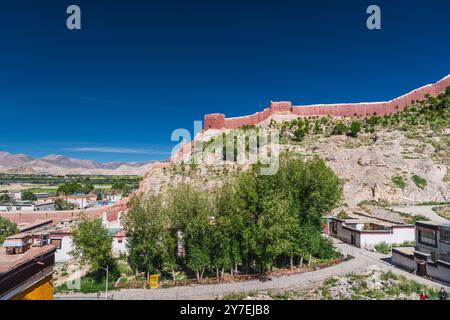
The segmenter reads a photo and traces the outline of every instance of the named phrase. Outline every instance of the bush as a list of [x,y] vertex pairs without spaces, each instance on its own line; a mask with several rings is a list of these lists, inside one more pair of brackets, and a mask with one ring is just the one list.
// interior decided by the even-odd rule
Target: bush
[[340,219],[347,219],[349,216],[347,212],[346,211],[342,211],[338,213],[337,217]]
[[408,223],[415,225],[417,221],[430,221],[430,219],[422,215],[417,215],[415,216],[414,216],[408,219]]
[[445,92],[446,96],[450,96],[450,86],[447,87]]
[[411,179],[413,180],[413,181],[417,186],[418,187],[422,189],[427,185],[427,181],[423,178],[417,175],[413,175]]
[[375,246],[376,251],[384,254],[388,254],[390,251],[391,247],[385,242],[381,242]]
[[386,272],[388,273],[383,273],[380,278],[381,278],[381,280],[387,281],[392,279],[393,280],[398,280],[398,276],[394,273],[391,271]]
[[346,124],[341,121],[334,126],[334,127],[332,131],[332,135],[341,135],[347,132],[348,128]]
[[305,134],[306,134],[304,129],[300,128],[299,128],[294,131],[294,139],[295,141],[299,141],[299,142],[303,140],[305,136]]
[[356,120],[352,122],[350,126],[350,134],[348,134],[352,137],[357,137],[359,133],[361,130],[361,122]]
[[403,178],[404,177],[398,176],[396,176],[391,179],[395,186],[397,186],[399,188],[404,189],[406,186],[406,184]]

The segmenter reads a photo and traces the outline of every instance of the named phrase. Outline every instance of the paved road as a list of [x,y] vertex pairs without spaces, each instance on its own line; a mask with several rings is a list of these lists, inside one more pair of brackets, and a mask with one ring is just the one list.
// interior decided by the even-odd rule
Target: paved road
[[422,215],[428,218],[432,221],[440,223],[445,223],[450,221],[440,216],[435,212],[432,209],[440,206],[395,206],[390,208],[395,211],[413,215],[415,216],[418,215]]
[[[420,283],[428,286],[441,287],[442,285],[432,281],[417,276],[392,266],[381,259],[388,257],[379,253],[371,252],[351,246],[345,243],[335,240],[336,247],[344,254],[350,254],[355,258],[337,265],[316,271],[309,272],[293,275],[278,277],[273,277],[272,281],[262,282],[257,280],[251,281],[232,283],[208,285],[199,285],[178,287],[163,289],[129,289],[110,292],[114,300],[161,300],[165,299],[170,300],[184,299],[188,300],[203,299],[209,299],[231,293],[257,291],[255,290],[306,288],[310,287],[314,284],[319,283],[334,275],[345,275],[352,272],[361,272],[366,270],[369,266],[374,265],[379,267],[384,271],[392,271],[398,274],[403,275]],[[97,294],[79,294],[61,295],[59,294],[54,296],[57,299],[81,299],[85,298],[90,299],[97,296]],[[450,287],[444,286],[446,290],[450,291]],[[101,297],[104,297],[104,292]]]

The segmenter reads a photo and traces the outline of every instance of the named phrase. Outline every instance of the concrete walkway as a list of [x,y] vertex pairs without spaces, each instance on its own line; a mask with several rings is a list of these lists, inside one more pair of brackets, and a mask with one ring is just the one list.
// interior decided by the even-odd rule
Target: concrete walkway
[[[210,299],[227,294],[234,293],[242,293],[254,291],[274,289],[301,289],[310,287],[323,281],[332,276],[341,276],[352,272],[356,273],[365,271],[370,265],[376,265],[386,272],[390,270],[396,274],[403,275],[424,285],[440,288],[442,285],[424,278],[416,276],[403,270],[393,267],[388,263],[380,259],[387,258],[387,256],[376,252],[371,252],[351,246],[345,243],[335,240],[335,246],[345,255],[349,254],[356,258],[350,260],[321,270],[286,276],[276,277],[272,277],[272,281],[262,282],[257,280],[242,282],[208,285],[183,286],[164,289],[128,289],[117,291],[112,291],[108,294],[113,296],[113,300],[172,300],[183,299],[187,300],[204,299]],[[91,299],[98,296],[96,293],[92,294],[77,294],[66,295],[60,294],[55,295],[55,299]],[[444,286],[446,290],[450,291],[450,287]],[[100,296],[104,298],[104,293]]]
[[432,209],[436,207],[440,207],[435,205],[436,206],[397,206],[391,207],[392,210],[403,213],[409,214],[414,216],[418,215],[422,215],[434,222],[443,223],[449,222],[450,221],[440,216],[435,212]]

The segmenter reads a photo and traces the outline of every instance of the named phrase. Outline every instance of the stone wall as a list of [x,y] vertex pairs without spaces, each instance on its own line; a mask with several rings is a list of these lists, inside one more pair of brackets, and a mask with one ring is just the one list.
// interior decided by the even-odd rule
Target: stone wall
[[382,116],[386,114],[393,113],[403,110],[405,106],[411,104],[411,102],[424,99],[425,95],[436,96],[445,91],[450,84],[450,75],[435,83],[422,87],[402,96],[392,100],[383,102],[363,103],[335,104],[324,104],[300,106],[292,106],[292,102],[272,102],[268,108],[260,112],[247,116],[231,118],[226,118],[224,114],[210,114],[205,116],[204,121],[204,129],[235,129],[247,125],[255,125],[269,118],[274,113],[287,112],[301,117],[312,116],[326,116],[328,115],[337,117],[370,116],[375,114]]

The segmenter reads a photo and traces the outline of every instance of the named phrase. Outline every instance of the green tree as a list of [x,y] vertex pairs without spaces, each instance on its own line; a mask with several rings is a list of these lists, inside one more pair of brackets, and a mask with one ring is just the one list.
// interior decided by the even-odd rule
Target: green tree
[[19,229],[17,225],[17,224],[14,223],[5,218],[1,217],[0,218],[0,244],[2,244],[6,238],[12,235],[19,233]]
[[124,221],[127,231],[127,244],[129,251],[128,259],[131,267],[138,271],[156,272],[170,271],[175,281],[174,271],[176,266],[175,254],[176,250],[176,238],[170,227],[171,224],[167,210],[163,207],[163,200],[161,195],[149,195],[144,198],[134,199]]
[[0,194],[0,203],[7,203],[11,201],[11,197],[7,194]]
[[191,186],[187,184],[182,184],[169,192],[168,203],[168,209],[171,214],[171,218],[174,223],[173,226],[176,230],[182,232],[184,244],[186,251],[186,264],[188,268],[195,272],[198,282],[202,279],[206,269],[211,266],[211,244],[214,240],[212,236],[212,218],[213,220],[211,201],[210,197],[205,193],[195,189]]
[[75,207],[75,205],[70,203],[65,200],[61,198],[58,198],[54,200],[55,210],[61,211],[62,210],[73,210]]
[[25,201],[35,201],[36,199],[36,197],[32,191],[24,191],[23,193],[22,191],[21,199]]
[[74,257],[79,258],[81,264],[90,266],[92,271],[97,271],[101,268],[106,268],[108,265],[111,273],[113,273],[116,268],[115,262],[112,256],[112,237],[108,234],[108,230],[103,226],[100,218],[89,219],[84,215],[82,215],[75,225],[72,233],[73,249],[71,253]]

